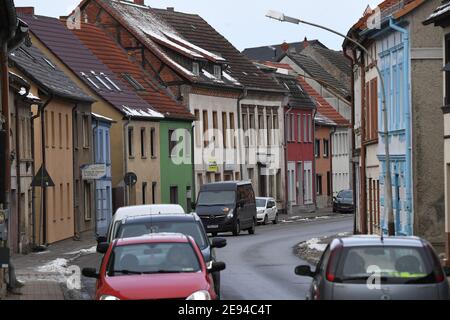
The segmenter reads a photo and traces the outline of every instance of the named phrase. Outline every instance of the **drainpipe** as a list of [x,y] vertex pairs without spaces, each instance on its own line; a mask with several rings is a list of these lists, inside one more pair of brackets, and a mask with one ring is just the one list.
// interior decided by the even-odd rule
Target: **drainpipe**
[[[80,203],[78,200],[78,204],[76,207],[74,206],[75,211],[74,212],[74,227],[75,233],[73,239],[75,241],[79,241],[81,240],[80,229],[80,224],[81,224],[79,215],[80,211]],[[74,154],[73,158],[74,172],[73,171],[74,179],[75,179],[80,169],[79,160],[79,151],[72,150]],[[78,116],[77,107],[78,109],[78,104],[77,105],[76,103],[72,109],[72,116],[73,118]],[[73,128],[73,134],[78,134],[79,131],[78,128]],[[79,197],[82,193],[84,198],[83,186],[82,191],[78,193]],[[83,185],[82,181],[80,181],[80,185]],[[77,140],[78,142],[78,138],[77,136]],[[80,150],[80,148],[77,149]],[[75,155],[76,152],[76,157]]]
[[312,194],[314,201],[313,200],[316,211],[318,209],[317,202],[317,189],[316,182],[317,184],[316,169],[316,152],[315,148],[316,132],[316,128],[317,128],[315,120],[317,113],[317,105],[316,105],[317,101],[315,101],[315,103],[316,107],[315,107],[312,120],[313,132],[313,137],[312,141],[313,145],[313,158],[314,156],[313,166],[312,171],[313,169],[312,176]]
[[330,159],[330,179],[329,183],[330,183],[329,187],[331,188],[331,200],[332,200],[334,196],[334,192],[333,181],[334,183],[333,174],[333,151],[332,153],[333,147],[333,141],[334,143],[333,137],[335,134],[337,130],[337,128],[335,125],[330,131],[328,151],[328,155]]
[[[98,213],[97,188],[97,181],[94,181],[94,200],[95,198],[94,207],[95,217],[94,226],[97,238],[100,235],[96,232],[98,231],[97,227],[98,227],[97,221],[98,221],[97,213]],[[96,153],[96,144],[97,130],[99,126],[99,121],[100,120],[96,119],[94,128],[93,129],[93,150],[92,155],[93,153],[93,158],[92,163],[93,163],[97,164]],[[106,156],[105,158],[105,166],[106,164]],[[101,153],[104,150],[100,150]]]
[[[21,216],[20,214],[22,209],[21,202],[21,191],[22,193],[21,186],[21,158],[22,156],[20,150],[20,138],[21,134],[19,124],[19,107],[16,98],[15,101],[15,130],[16,158],[15,156],[16,164],[16,182],[17,186],[16,199],[17,225],[17,229],[18,235],[17,233],[18,240],[17,238],[18,252],[22,254],[22,249],[21,232],[22,234],[21,225]],[[28,91],[26,94],[28,95]]]
[[[241,128],[241,104],[242,100],[248,97],[248,90],[245,86],[243,89],[242,95],[241,93],[237,101],[238,121],[238,130],[242,129]],[[241,144],[240,138],[239,140],[238,147],[240,167],[240,176],[242,181],[243,179],[243,166],[242,148],[241,146],[245,147],[245,142]],[[225,134],[227,133],[222,133]],[[245,140],[245,136],[244,139]]]
[[[197,190],[196,189],[196,182],[195,161],[195,155],[194,157],[195,151],[195,126],[196,128],[195,121],[192,122],[191,131],[191,156],[190,163],[192,171],[192,175],[191,194],[191,205],[196,203]],[[190,212],[194,209],[191,207],[186,209]]]
[[404,102],[404,116],[406,123],[405,127],[406,143],[406,171],[405,175],[406,177],[405,181],[406,187],[406,201],[407,221],[407,231],[408,235],[412,235],[413,233],[412,187],[412,155],[411,132],[411,117],[409,87],[409,65],[410,47],[409,32],[408,30],[397,25],[394,19],[391,17],[389,21],[389,27],[403,34],[404,53],[403,56],[403,74],[404,82],[403,86]]
[[290,106],[284,116],[284,144],[285,164],[285,203],[286,213],[288,214],[291,212],[288,212],[289,206],[289,195],[288,174],[288,146],[287,135],[288,137],[287,129],[287,125],[288,117],[293,108],[291,107]]
[[129,147],[130,149],[130,146],[128,146],[127,131],[129,125],[131,121],[131,117],[129,115],[124,125],[123,133],[124,141],[123,139],[124,145],[124,172],[124,186],[125,204],[123,205],[128,206],[129,204],[129,195],[128,188],[125,182],[125,175],[127,174],[128,170],[127,159],[128,161],[127,152]]

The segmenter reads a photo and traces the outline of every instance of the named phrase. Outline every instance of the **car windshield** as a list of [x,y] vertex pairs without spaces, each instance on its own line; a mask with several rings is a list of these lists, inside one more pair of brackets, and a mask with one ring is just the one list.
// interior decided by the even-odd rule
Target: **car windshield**
[[227,205],[235,203],[235,195],[236,197],[235,191],[203,191],[205,192],[200,192],[198,200],[198,206],[202,206]]
[[182,273],[195,273],[201,271],[201,266],[198,258],[192,246],[188,243],[154,243],[150,244],[135,244],[115,247],[108,263],[107,273],[109,277],[147,274]]
[[265,199],[256,199],[256,206],[259,207],[264,207],[265,209],[266,205],[267,200]]
[[353,199],[353,192],[351,191],[342,191],[339,195],[338,197],[340,198]]
[[199,247],[203,250],[208,246],[208,240],[200,224],[202,222],[190,221],[168,221],[164,222],[158,221],[154,222],[142,223],[123,224],[118,230],[116,238],[129,238],[138,237],[154,233],[180,233],[192,237],[196,242]]
[[338,282],[347,283],[366,283],[370,277],[372,278],[378,275],[381,283],[388,284],[414,284],[435,283],[436,281],[433,269],[432,264],[428,259],[425,250],[421,248],[409,247],[392,247],[372,246],[370,247],[361,247],[345,249],[342,254],[339,263],[336,274],[336,278]]

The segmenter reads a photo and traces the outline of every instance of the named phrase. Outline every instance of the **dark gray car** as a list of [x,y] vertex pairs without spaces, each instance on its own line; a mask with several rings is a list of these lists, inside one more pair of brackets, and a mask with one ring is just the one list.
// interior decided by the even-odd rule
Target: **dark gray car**
[[382,239],[378,236],[355,236],[353,237],[335,239],[326,249],[314,272],[310,266],[298,266],[295,271],[297,275],[302,276],[312,277],[313,281],[306,299],[314,300],[449,300],[448,268],[443,268],[433,248],[427,241],[414,237],[391,237]]

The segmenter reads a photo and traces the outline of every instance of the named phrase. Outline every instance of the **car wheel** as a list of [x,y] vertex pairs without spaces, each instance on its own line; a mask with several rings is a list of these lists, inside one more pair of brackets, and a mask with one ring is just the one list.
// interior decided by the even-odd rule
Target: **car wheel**
[[217,232],[213,232],[212,235],[212,237],[217,237],[218,233]]
[[275,225],[279,223],[278,216],[278,215],[277,213],[273,222],[274,225],[275,223]]
[[215,282],[214,284],[216,285],[214,285],[217,298],[217,300],[221,300],[221,296],[220,281],[220,273],[218,274],[214,277]]
[[233,229],[233,235],[235,236],[239,236],[240,232],[241,232],[240,227],[240,222],[238,221],[236,221],[234,226]]
[[267,225],[269,221],[269,220],[267,213],[264,218],[264,220],[263,225]]
[[248,230],[248,231],[250,235],[254,235],[256,231],[256,223],[254,219],[253,222],[253,223],[251,228],[249,229]]

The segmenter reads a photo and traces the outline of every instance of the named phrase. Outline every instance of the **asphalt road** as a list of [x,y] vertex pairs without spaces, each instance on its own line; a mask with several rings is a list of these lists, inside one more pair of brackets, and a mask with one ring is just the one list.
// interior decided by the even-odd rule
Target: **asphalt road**
[[322,220],[306,223],[302,223],[262,226],[257,229],[257,233],[253,236],[245,235],[238,237],[227,237],[228,243],[227,247],[218,251],[218,259],[226,262],[227,268],[222,274],[222,299],[227,300],[294,300],[305,299],[306,291],[310,285],[312,279],[296,276],[294,272],[296,265],[307,264],[292,253],[298,243],[317,237],[327,236],[352,231],[352,217],[335,219]]
[[[293,249],[298,243],[317,237],[328,236],[343,232],[352,231],[353,216],[318,220],[312,222],[290,223],[275,225],[261,226],[257,228],[256,235],[251,236],[244,232],[238,237],[233,237],[226,234],[218,235],[227,238],[228,246],[217,251],[218,260],[223,261],[227,264],[227,268],[222,274],[222,299],[227,300],[295,300],[304,299],[311,280],[307,278],[299,277],[294,274],[294,268],[298,265],[306,263],[293,254]],[[73,299],[93,299],[95,290],[95,280],[82,277],[83,291],[70,294]],[[78,258],[73,264],[83,267],[100,267],[101,257],[95,253]]]

